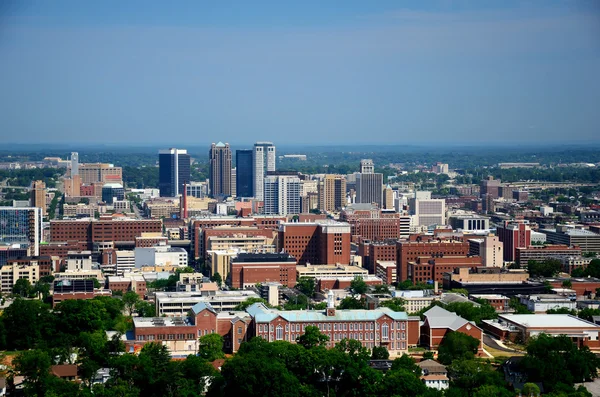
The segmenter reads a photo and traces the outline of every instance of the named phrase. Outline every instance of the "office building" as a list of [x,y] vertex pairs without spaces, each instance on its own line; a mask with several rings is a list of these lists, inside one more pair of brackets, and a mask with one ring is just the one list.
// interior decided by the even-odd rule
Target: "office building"
[[360,173],[356,175],[356,203],[372,204],[376,204],[379,208],[383,208],[383,174],[379,173]]
[[157,317],[165,315],[169,317],[180,316],[185,316],[193,306],[199,303],[210,303],[216,312],[227,311],[231,311],[239,304],[250,298],[261,298],[258,294],[251,290],[242,290],[226,291],[219,290],[215,291],[185,292],[155,292],[156,311]]
[[233,197],[237,197],[237,170],[236,168],[232,168],[231,171],[231,181],[230,179],[231,187],[231,196]]
[[399,282],[409,279],[409,262],[416,262],[420,257],[427,256],[440,258],[448,255],[455,256],[467,256],[469,253],[469,243],[455,240],[441,240],[433,239],[425,241],[402,241],[397,243],[397,277]]
[[119,200],[119,201],[124,200],[125,196],[124,193],[124,189],[122,185],[117,183],[106,183],[102,188],[102,201],[110,205],[112,205],[114,201]]
[[106,183],[113,182],[122,184],[122,167],[116,167],[112,164],[100,163],[87,163],[78,165],[78,174],[81,179],[81,183],[87,185],[92,185],[95,183]]
[[302,212],[300,197],[300,180],[298,176],[294,175],[268,175],[264,177],[264,190],[263,194],[264,204],[264,215],[282,215],[284,216],[298,214]]
[[484,267],[502,267],[503,265],[504,254],[503,253],[504,249],[503,243],[500,241],[498,236],[489,235],[482,238],[468,240],[469,246],[469,254],[475,256],[480,256]]
[[482,265],[481,257],[475,257],[467,256],[434,254],[433,256],[429,255],[418,256],[416,260],[408,262],[408,273],[407,277],[415,284],[422,283],[429,283],[436,282],[439,284],[443,283],[445,273],[452,272],[458,268],[464,268],[471,269],[483,266]]
[[35,256],[39,255],[40,242],[42,241],[42,214],[40,208],[34,207],[0,207],[0,244],[11,244],[9,245],[19,244],[21,248],[29,248],[29,254]]
[[28,280],[30,284],[34,284],[40,279],[39,264],[28,264],[8,263],[0,268],[0,291],[4,294],[10,294],[17,280],[22,279]]
[[188,198],[192,197],[201,199],[207,197],[208,195],[208,184],[205,182],[190,182],[186,187],[187,194]]
[[190,156],[185,149],[172,148],[159,151],[159,188],[161,197],[176,197],[184,192],[184,185],[190,183],[191,179],[191,160]]
[[157,266],[162,267],[170,267],[183,268],[188,265],[188,255],[186,250],[180,247],[162,246],[156,246],[152,247],[139,247],[135,248],[135,264],[136,268],[147,267],[153,267]]
[[318,210],[326,212],[332,212],[341,209],[346,206],[346,181],[343,175],[328,174],[324,176],[323,180],[318,183],[318,201],[319,199]]
[[232,259],[230,264],[231,268],[227,282],[234,288],[242,289],[259,284],[270,282],[277,282],[292,289],[296,284],[296,259],[288,254],[272,253],[241,253]]
[[463,215],[453,215],[449,217],[449,222],[451,226],[454,230],[461,230],[465,232],[485,231],[489,230],[489,218],[487,217],[474,214],[465,214]]
[[494,177],[490,176],[486,179],[481,181],[480,188],[480,196],[483,197],[488,194],[492,199],[500,198],[500,193],[501,181],[493,178]]
[[70,158],[70,173],[71,177],[76,176],[74,175],[79,175],[79,159],[78,152],[72,152]]
[[412,226],[424,226],[426,227],[434,225],[445,225],[446,215],[446,205],[444,199],[431,199],[431,192],[416,192],[415,197],[408,200],[409,206],[409,213],[413,219]]
[[352,241],[357,243],[363,240],[377,241],[381,241],[389,239],[396,239],[408,237],[410,230],[410,216],[397,213],[383,211],[370,205],[355,204],[347,207],[340,213],[340,220],[349,223],[351,227]]
[[395,201],[394,192],[390,185],[388,184],[384,190],[383,195],[383,200],[384,200],[382,209],[389,210],[395,210],[395,206],[394,199]]
[[262,201],[264,198],[264,178],[267,172],[272,172],[276,171],[276,149],[272,142],[258,142],[254,144],[253,157],[253,194],[256,199]]
[[254,196],[253,187],[254,174],[253,159],[253,150],[236,150],[236,196],[249,198]]
[[350,264],[350,225],[346,223],[338,222],[330,220],[317,220],[313,222],[282,222],[279,226],[279,242],[278,251],[287,253],[295,257],[300,265],[311,264]]
[[372,159],[362,159],[360,162],[360,173],[365,174],[373,174],[374,172],[374,164]]
[[46,215],[46,185],[42,180],[37,180],[32,183],[31,196],[30,200],[32,208],[33,207],[41,208],[40,209],[42,213],[42,217]]
[[504,261],[513,262],[516,260],[516,252],[517,248],[528,248],[531,244],[531,230],[527,221],[506,221],[502,224],[497,226],[497,234],[504,247]]
[[219,142],[216,144],[212,143],[209,153],[209,164],[210,168],[209,175],[210,195],[213,197],[227,197],[231,196],[231,181],[232,155],[230,147],[228,143]]
[[579,257],[582,253],[582,249],[579,247],[572,247],[562,244],[553,244],[551,245],[520,247],[516,248],[516,252],[515,261],[523,266],[527,265],[529,260],[538,261],[543,261],[547,259],[556,259],[570,257]]
[[559,225],[554,229],[540,229],[541,232],[547,235],[547,241],[553,244],[561,244],[569,246],[579,246],[583,253],[596,252],[596,253],[600,252],[600,235],[589,230],[568,225]]

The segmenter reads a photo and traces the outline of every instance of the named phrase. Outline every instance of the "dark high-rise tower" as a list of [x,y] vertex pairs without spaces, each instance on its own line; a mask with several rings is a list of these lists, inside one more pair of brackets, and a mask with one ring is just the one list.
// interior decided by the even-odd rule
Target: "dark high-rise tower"
[[165,150],[159,150],[159,188],[161,197],[175,197],[183,193],[183,187],[185,183],[189,184],[191,180],[191,160],[189,155],[186,150],[172,148]]
[[213,143],[209,152],[210,170],[209,184],[212,197],[222,197],[231,196],[231,168],[232,156],[230,146],[221,142],[215,144]]
[[253,149],[242,150],[236,150],[236,197],[254,197],[253,186],[253,169]]

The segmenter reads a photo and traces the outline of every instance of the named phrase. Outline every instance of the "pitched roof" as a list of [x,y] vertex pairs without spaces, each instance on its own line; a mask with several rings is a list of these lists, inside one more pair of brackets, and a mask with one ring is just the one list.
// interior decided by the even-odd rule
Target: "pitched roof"
[[423,314],[426,318],[426,322],[428,323],[430,328],[448,328],[454,330],[456,330],[470,322],[465,319],[459,316],[452,312],[446,310],[439,306],[434,306]]
[[201,312],[206,309],[216,314],[215,310],[210,303],[206,302],[200,302],[196,304],[191,308],[191,309],[195,316]]

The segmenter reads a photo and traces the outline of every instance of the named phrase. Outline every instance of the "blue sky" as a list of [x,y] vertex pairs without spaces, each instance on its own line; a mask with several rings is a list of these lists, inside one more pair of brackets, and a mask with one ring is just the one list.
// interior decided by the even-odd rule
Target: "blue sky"
[[6,1],[0,3],[0,138],[5,142],[147,144],[198,145],[221,141],[242,144],[268,139],[280,144],[389,143],[418,143],[599,142],[600,132],[600,2],[594,1],[320,1],[175,1]]

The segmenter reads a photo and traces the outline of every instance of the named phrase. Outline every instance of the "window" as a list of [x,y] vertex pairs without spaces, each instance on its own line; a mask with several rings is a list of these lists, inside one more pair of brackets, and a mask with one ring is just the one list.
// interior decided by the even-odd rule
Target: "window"
[[238,327],[237,332],[238,334],[242,334],[242,327]]
[[404,332],[402,332],[401,339],[404,340],[406,339],[406,333]]
[[282,340],[283,338],[283,327],[280,325],[278,325],[276,331],[276,340]]
[[382,338],[387,340],[389,337],[389,327],[388,325],[384,323],[381,328],[382,332]]
[[334,330],[337,331],[338,329],[338,325],[336,322],[334,325]]
[[405,330],[406,324],[407,323],[403,322],[401,324],[401,329],[404,330]]
[[261,325],[260,324],[258,328],[259,332],[261,332],[262,334],[263,330],[263,326]]
[[351,322],[349,325],[349,330],[352,331],[353,331],[353,325]]
[[394,330],[395,322],[392,322],[391,325],[391,330]]
[[363,329],[363,325],[361,322],[359,325],[359,330],[362,331]]
[[345,322],[343,325],[343,330],[346,331],[347,331],[347,325]]
[[289,324],[286,324],[285,327],[285,331],[288,332],[289,330]]

